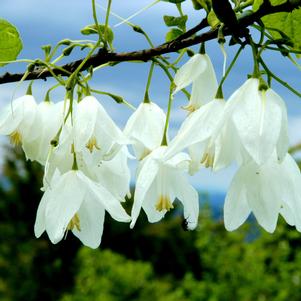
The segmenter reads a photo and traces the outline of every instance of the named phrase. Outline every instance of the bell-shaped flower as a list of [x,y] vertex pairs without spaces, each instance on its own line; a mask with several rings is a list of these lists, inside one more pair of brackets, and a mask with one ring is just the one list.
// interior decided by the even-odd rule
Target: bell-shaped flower
[[166,152],[166,156],[169,157],[174,155],[188,147],[191,158],[190,169],[190,173],[193,174],[203,165],[207,167],[211,167],[215,170],[229,165],[237,153],[236,148],[235,132],[231,132],[231,127],[227,124],[224,110],[226,102],[222,99],[215,99],[188,115],[183,123],[174,139],[170,143]]
[[279,95],[278,95],[271,89],[263,90],[259,90],[259,80],[255,78],[251,78],[246,81],[230,98],[227,103],[225,110],[225,115],[229,114],[234,124],[243,146],[253,160],[258,164],[264,164],[272,154],[276,149],[279,160],[283,159],[287,152],[288,146],[287,115],[285,104]]
[[149,222],[156,222],[162,219],[167,211],[173,208],[173,202],[177,197],[183,205],[184,209],[184,216],[187,222],[188,229],[192,230],[197,226],[199,209],[198,193],[188,182],[185,172],[188,169],[189,157],[186,153],[179,153],[168,160],[165,160],[166,145],[153,150],[142,162],[138,173],[134,198],[134,202],[131,217],[132,215],[131,229],[135,224],[142,207],[148,218]]
[[174,83],[176,87],[174,94],[192,83],[192,91],[190,101],[188,105],[184,108],[190,111],[193,111],[199,108],[213,99],[217,91],[218,86],[216,77],[215,72],[210,59],[207,54],[195,54],[191,59],[178,70],[176,74],[174,79]]
[[135,112],[131,116],[128,121],[124,130],[125,135],[130,138],[135,154],[135,155],[138,160],[142,160],[146,156],[153,150],[160,145],[162,140],[164,129],[165,122],[166,118],[165,114],[161,108],[153,102],[147,103],[141,103]]
[[64,102],[53,103],[49,101],[44,101],[37,106],[37,117],[33,125],[34,127],[39,129],[39,133],[37,137],[33,140],[28,143],[24,143],[23,147],[26,157],[31,160],[35,160],[41,164],[45,165],[49,152],[51,145],[50,146],[51,141],[56,135],[63,124],[64,118]]
[[85,152],[86,154],[85,158],[89,158],[93,161],[97,163],[105,157],[108,156],[113,155],[124,145],[128,142],[121,130],[117,126],[94,96],[87,96],[79,102],[75,108],[73,120],[73,135],[75,151],[78,152]]
[[21,97],[14,100],[4,108],[0,115],[0,135],[9,135],[12,143],[17,144],[22,144],[25,142],[29,142],[35,139],[38,135],[40,129],[33,126],[34,122],[36,118],[37,105],[35,100],[32,95],[25,95]]
[[226,229],[230,231],[234,230],[244,223],[252,211],[261,226],[267,231],[272,233],[275,229],[279,213],[283,216],[290,225],[295,225],[298,230],[301,231],[301,180],[300,171],[297,165],[291,156],[288,153],[280,164],[275,153],[262,165],[258,165],[255,161],[250,161],[239,168],[232,181],[225,200],[224,209],[224,219]]
[[86,176],[79,170],[72,170],[62,175],[56,170],[49,185],[42,198],[38,208],[34,229],[36,237],[40,237],[43,232],[46,231],[52,243],[57,243],[66,235],[69,230],[86,245],[92,248],[96,248],[100,245],[103,229],[105,211],[108,211],[111,216],[116,220],[122,222],[129,222],[130,218],[125,211],[118,200],[106,189],[100,184],[93,181]]

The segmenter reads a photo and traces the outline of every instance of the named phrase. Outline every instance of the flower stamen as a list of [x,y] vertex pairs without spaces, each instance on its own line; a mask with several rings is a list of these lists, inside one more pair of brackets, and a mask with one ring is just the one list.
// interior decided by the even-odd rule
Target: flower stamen
[[98,150],[100,150],[100,148],[97,144],[97,140],[96,140],[95,136],[92,136],[89,140],[86,145],[86,148],[88,148],[90,152],[91,153],[92,153],[94,148]]
[[70,221],[67,227],[66,231],[73,230],[74,228],[74,227],[79,231],[81,231],[80,223],[80,219],[78,214],[76,213]]
[[13,131],[9,136],[10,136],[10,142],[15,145],[17,145],[21,144],[22,140],[22,137],[20,132],[16,130],[17,131]]
[[155,206],[156,210],[160,212],[163,210],[171,211],[169,210],[174,208],[174,207],[170,200],[170,197],[168,196],[160,195],[160,196]]

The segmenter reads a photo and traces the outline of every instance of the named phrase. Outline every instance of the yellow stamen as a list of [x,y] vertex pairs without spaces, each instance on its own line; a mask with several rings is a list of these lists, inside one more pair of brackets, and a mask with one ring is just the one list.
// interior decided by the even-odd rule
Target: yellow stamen
[[67,227],[67,231],[75,229],[74,228],[74,227],[79,231],[81,231],[80,224],[80,220],[78,214],[76,213],[70,221]]
[[204,165],[206,168],[211,167],[211,168],[213,167],[214,159],[214,153],[213,155],[209,153],[205,153],[202,158],[200,163]]
[[86,147],[89,149],[90,153],[92,153],[94,148],[98,150],[100,150],[100,148],[97,144],[97,142],[95,136],[92,136],[89,140],[87,144],[86,143]]
[[192,104],[186,106],[182,106],[182,109],[189,111],[189,113],[195,112],[194,111],[198,108],[194,108],[196,107]]
[[10,140],[12,144],[17,145],[21,144],[22,140],[22,137],[19,131],[15,131],[11,133],[10,136]]
[[156,210],[158,210],[160,212],[165,209],[165,210],[169,211],[169,210],[174,208],[174,207],[171,202],[169,196],[166,196],[160,195],[159,200],[157,202],[155,206]]

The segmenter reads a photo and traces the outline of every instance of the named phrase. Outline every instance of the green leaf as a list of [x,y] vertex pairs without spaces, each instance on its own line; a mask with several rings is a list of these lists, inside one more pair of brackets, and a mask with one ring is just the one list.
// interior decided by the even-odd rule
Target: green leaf
[[[21,39],[18,31],[16,27],[7,21],[3,19],[0,19],[0,61],[8,61],[15,60],[22,49],[23,47]],[[4,66],[6,64],[0,64],[0,66]]]
[[[81,29],[81,33],[84,35],[98,34],[98,32],[97,28],[95,24],[91,24],[93,25],[88,25]],[[107,41],[110,45],[113,42],[114,38],[114,34],[111,28],[108,25],[107,30]],[[102,34],[103,36],[104,34],[105,24],[99,24],[99,29]]]
[[[263,17],[262,20],[265,26],[278,30],[282,31],[285,35],[289,37],[289,38],[293,44],[293,48],[297,50],[301,50],[301,8],[296,9],[289,13],[283,12],[270,15]],[[281,34],[274,30],[269,30],[270,33],[275,39],[282,38]],[[271,0],[271,4],[275,6],[286,2],[285,0]],[[262,0],[255,0],[253,8],[257,10],[262,2]]]
[[193,5],[194,9],[198,10],[203,8],[204,9],[205,9],[208,14],[211,9],[212,5],[212,4],[211,0],[192,0]]
[[208,24],[213,28],[215,28],[218,24],[219,26],[220,22],[213,10],[211,10],[208,15],[207,18]]
[[183,32],[183,31],[179,29],[175,28],[172,28],[166,35],[165,39],[167,43],[168,42],[171,41],[175,39],[184,33]]
[[188,16],[186,15],[178,17],[170,16],[165,15],[163,18],[166,25],[170,27],[171,26],[176,26],[183,30],[185,30],[187,19],[188,21]]

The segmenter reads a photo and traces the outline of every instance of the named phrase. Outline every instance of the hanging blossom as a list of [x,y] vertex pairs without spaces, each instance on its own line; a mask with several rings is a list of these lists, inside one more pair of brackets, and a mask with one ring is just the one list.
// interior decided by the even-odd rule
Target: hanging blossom
[[225,115],[230,117],[235,127],[240,140],[243,147],[250,157],[258,164],[264,164],[270,157],[275,150],[279,160],[283,159],[287,152],[288,147],[287,113],[285,104],[281,97],[271,89],[264,90],[260,90],[260,81],[256,78],[250,78],[230,97],[225,109]]
[[38,129],[38,133],[35,139],[30,141],[30,143],[25,143],[23,147],[26,158],[35,161],[39,162],[41,165],[45,165],[51,146],[51,142],[55,137],[63,124],[64,118],[65,106],[65,102],[61,101],[57,103],[54,103],[50,101],[45,101],[40,103],[37,107],[36,113],[36,117],[33,124],[33,128]]
[[21,97],[14,100],[3,109],[0,116],[0,135],[9,135],[10,139],[13,144],[22,144],[22,145],[30,143],[37,137],[39,133],[39,129],[34,126],[35,120],[37,117],[37,105],[35,100],[32,95],[25,95]]
[[199,209],[198,193],[189,183],[185,175],[190,159],[188,155],[184,153],[179,153],[168,160],[165,158],[166,146],[161,146],[150,153],[141,163],[138,173],[134,198],[134,202],[131,215],[132,217],[131,228],[133,228],[142,207],[151,223],[161,220],[168,211],[174,207],[173,203],[177,197],[183,205],[184,209],[184,217],[187,221],[187,225],[190,230],[194,229],[197,225]]
[[224,209],[224,219],[226,229],[230,231],[234,230],[244,223],[252,211],[261,226],[267,231],[272,233],[275,229],[279,213],[284,217],[288,224],[296,226],[297,230],[301,232],[301,178],[299,168],[292,157],[287,153],[282,162],[279,162],[275,152],[264,164],[259,165],[254,161],[250,161],[239,168],[232,181],[225,200]]
[[193,174],[202,166],[211,167],[215,170],[227,167],[235,160],[239,165],[251,158],[259,164],[263,164],[271,155],[276,149],[279,160],[282,160],[286,153],[288,148],[287,113],[285,105],[282,99],[271,89],[259,91],[259,79],[252,78],[246,81],[246,83],[234,92],[226,103],[223,99],[215,99],[189,115],[182,125],[177,135],[170,144],[168,153],[173,154],[188,147],[190,155],[192,159],[190,168],[190,172]]
[[210,59],[207,54],[195,54],[192,58],[178,70],[176,74],[174,79],[174,83],[176,87],[174,94],[186,87],[192,83],[192,91],[191,96],[189,104],[184,108],[192,112],[196,110],[213,99],[217,90],[218,86],[216,77],[215,72]]
[[141,160],[149,154],[153,150],[161,144],[163,135],[166,117],[164,112],[159,106],[152,102],[147,103],[143,102],[139,106],[135,112],[131,116],[128,120],[126,126],[124,130],[124,134],[130,139],[130,143],[133,147],[137,160]]
[[73,162],[73,153],[76,153],[79,167],[88,174],[91,169],[99,164],[104,160],[111,160],[128,141],[124,135],[94,96],[87,96],[78,103],[73,103],[73,113],[67,119],[63,126],[56,146],[52,148],[47,163],[45,176],[49,182],[55,170],[58,169],[62,173],[66,172],[71,169]]
[[229,165],[233,159],[239,154],[239,141],[236,139],[235,130],[224,114],[226,103],[224,99],[216,98],[207,104],[201,107],[187,116],[174,139],[170,143],[166,152],[166,156],[169,157],[186,148],[188,148],[191,159],[190,166],[190,173],[193,174],[199,170],[201,166],[211,167],[215,170],[223,168]]
[[72,132],[75,150],[77,152],[83,152],[85,160],[91,160],[91,163],[98,163],[102,160],[112,158],[123,145],[127,145],[128,141],[122,132],[114,122],[96,98],[92,96],[87,96],[80,101],[75,107],[72,122]]
[[125,211],[118,200],[104,187],[100,183],[96,183],[86,176],[79,170],[71,170],[61,175],[57,169],[51,181],[44,194],[39,205],[34,229],[36,237],[40,237],[43,232],[46,231],[52,243],[57,243],[70,231],[81,240],[83,244],[92,248],[96,248],[100,245],[103,229],[105,211],[108,211],[111,216],[116,220],[122,222],[129,222],[130,218]]

